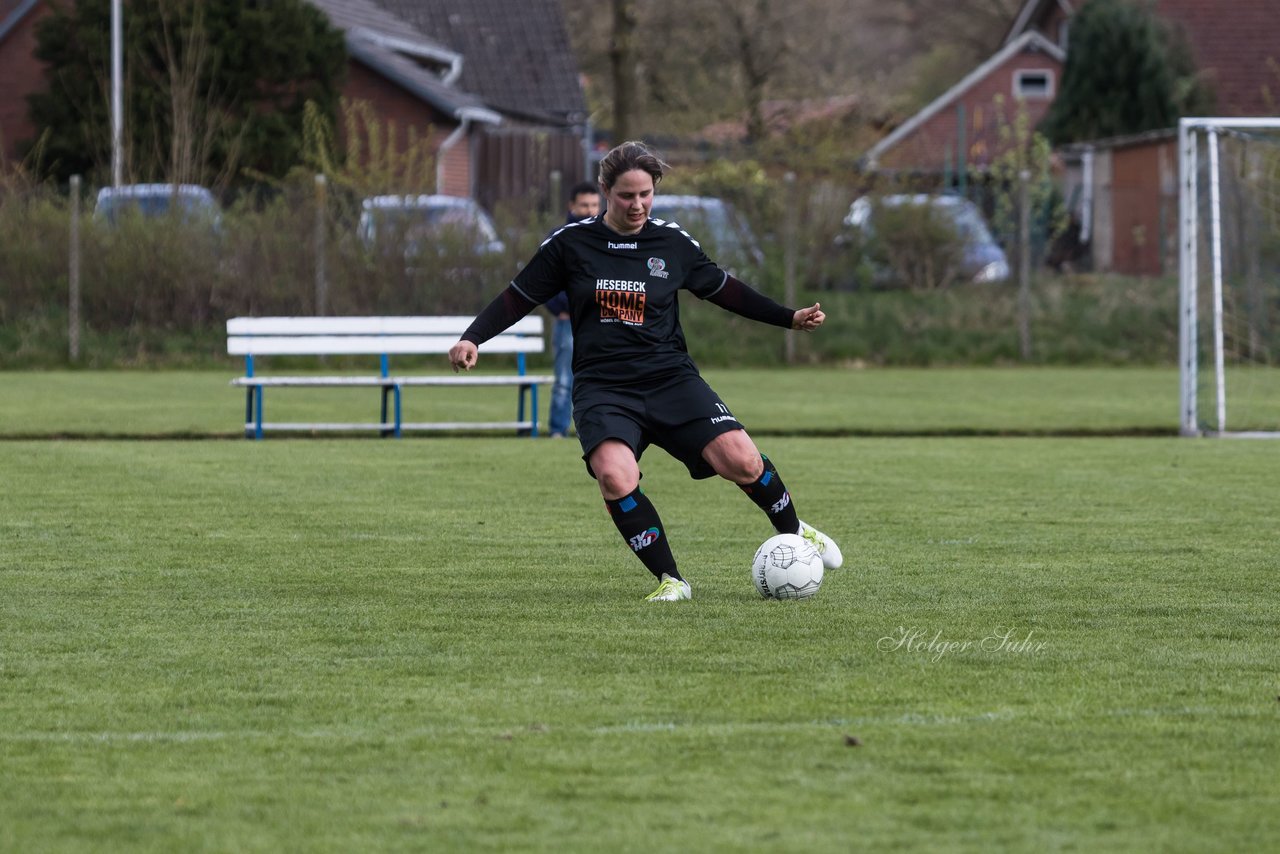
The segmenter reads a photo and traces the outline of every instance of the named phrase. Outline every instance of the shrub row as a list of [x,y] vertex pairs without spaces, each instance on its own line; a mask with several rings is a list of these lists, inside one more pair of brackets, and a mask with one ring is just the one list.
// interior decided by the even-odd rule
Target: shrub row
[[[81,218],[82,364],[88,366],[214,364],[224,361],[224,319],[241,314],[308,314],[317,312],[316,209],[309,186],[299,185],[262,204],[232,208],[217,231],[165,220],[133,220],[109,229],[85,213]],[[1015,285],[967,285],[929,292],[820,290],[830,279],[818,258],[829,240],[800,245],[801,301],[821,300],[830,318],[823,332],[796,341],[802,361],[887,365],[994,364],[1020,361]],[[465,247],[444,247],[427,258],[407,259],[400,252],[370,251],[357,240],[351,216],[330,215],[324,227],[325,311],[330,314],[466,314],[476,312],[502,287],[554,222],[502,222],[506,252],[476,257]],[[1031,327],[1034,363],[1171,363],[1177,358],[1176,285],[1172,281],[1093,277],[1061,278],[1042,274],[1034,283]],[[0,194],[0,367],[46,367],[67,364],[68,257],[71,234],[67,199],[55,193],[40,189]],[[686,298],[683,317],[690,348],[702,365],[777,364],[782,352],[782,335]],[[767,264],[753,282],[775,297],[781,297],[782,250],[766,239]]]

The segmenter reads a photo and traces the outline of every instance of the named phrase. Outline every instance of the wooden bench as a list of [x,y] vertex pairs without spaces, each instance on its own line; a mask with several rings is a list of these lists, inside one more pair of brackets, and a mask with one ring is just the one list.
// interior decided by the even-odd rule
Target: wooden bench
[[[399,437],[406,430],[515,430],[518,434],[537,435],[538,413],[538,385],[553,383],[554,376],[527,374],[525,354],[544,351],[542,316],[530,315],[484,344],[481,355],[515,354],[516,374],[392,375],[390,365],[391,355],[447,353],[474,318],[446,316],[362,317],[238,317],[227,320],[228,354],[245,357],[245,375],[233,380],[231,385],[246,388],[245,437],[261,439],[266,430],[303,431],[348,431],[375,430],[386,436]],[[361,423],[297,423],[264,421],[264,390],[269,387],[378,387],[381,391],[380,421]],[[402,389],[408,386],[496,386],[501,385],[517,387],[517,408],[515,421],[414,423],[402,421]],[[291,376],[259,376],[256,358],[271,355],[379,355],[381,368],[377,375]]]

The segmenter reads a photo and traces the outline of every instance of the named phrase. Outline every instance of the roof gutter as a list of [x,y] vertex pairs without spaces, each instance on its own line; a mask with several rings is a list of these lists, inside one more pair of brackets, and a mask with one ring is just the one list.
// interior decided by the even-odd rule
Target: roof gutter
[[441,144],[436,153],[436,189],[438,193],[443,192],[444,166],[445,157],[466,135],[473,121],[485,124],[496,125],[501,123],[501,117],[489,109],[470,107],[461,107],[455,113],[455,117],[459,119],[459,124]]
[[463,58],[461,54],[436,46],[417,41],[399,38],[364,28],[352,28],[351,34],[393,51],[431,60],[448,66],[448,70],[440,79],[447,85],[454,84],[462,72]]

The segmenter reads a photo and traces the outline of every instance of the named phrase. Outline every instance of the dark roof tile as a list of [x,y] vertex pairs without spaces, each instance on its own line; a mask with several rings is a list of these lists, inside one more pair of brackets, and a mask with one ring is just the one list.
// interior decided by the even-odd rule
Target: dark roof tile
[[378,4],[463,56],[463,67],[458,86],[481,97],[492,108],[517,118],[571,125],[585,119],[586,105],[559,0],[377,0]]

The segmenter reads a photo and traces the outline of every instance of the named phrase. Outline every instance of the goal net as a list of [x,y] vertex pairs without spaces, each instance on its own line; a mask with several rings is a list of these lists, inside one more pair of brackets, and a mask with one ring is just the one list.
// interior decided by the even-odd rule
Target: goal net
[[1180,300],[1181,434],[1194,436],[1280,437],[1280,119],[1187,118],[1180,121]]

